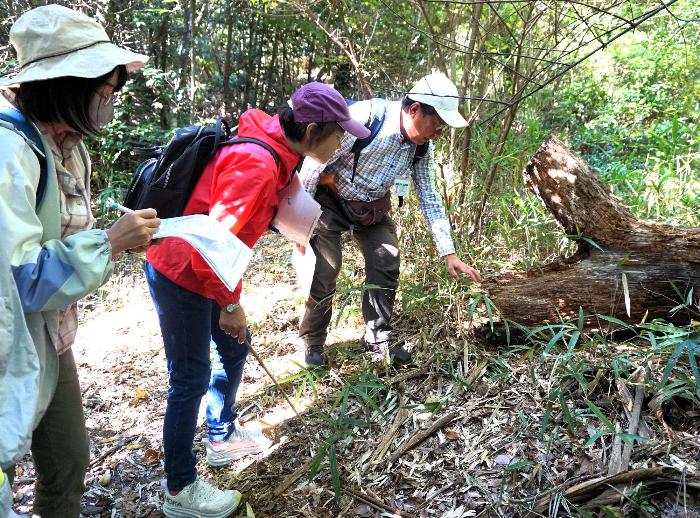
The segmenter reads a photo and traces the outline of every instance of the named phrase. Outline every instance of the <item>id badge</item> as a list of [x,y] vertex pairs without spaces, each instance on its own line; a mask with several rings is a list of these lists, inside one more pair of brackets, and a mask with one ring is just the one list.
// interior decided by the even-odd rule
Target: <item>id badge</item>
[[394,185],[394,188],[396,196],[404,197],[408,196],[410,188],[409,178],[396,177]]

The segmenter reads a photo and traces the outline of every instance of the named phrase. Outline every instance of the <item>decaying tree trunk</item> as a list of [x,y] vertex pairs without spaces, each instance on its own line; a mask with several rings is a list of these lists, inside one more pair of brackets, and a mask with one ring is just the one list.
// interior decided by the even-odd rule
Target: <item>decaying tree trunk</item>
[[[631,323],[637,323],[647,314],[647,321],[656,317],[670,319],[669,311],[683,302],[694,287],[692,298],[696,305],[700,294],[700,228],[685,228],[640,221],[610,193],[609,188],[599,180],[589,166],[555,137],[551,137],[537,152],[523,172],[528,187],[539,196],[567,234],[578,239],[578,249],[572,257],[561,259],[538,270],[525,273],[508,273],[486,283],[487,292],[504,317],[529,326],[577,316],[580,306],[586,315],[599,314],[609,315]],[[676,311],[675,319],[689,320],[689,311]],[[629,316],[627,312],[626,294],[629,295]]]

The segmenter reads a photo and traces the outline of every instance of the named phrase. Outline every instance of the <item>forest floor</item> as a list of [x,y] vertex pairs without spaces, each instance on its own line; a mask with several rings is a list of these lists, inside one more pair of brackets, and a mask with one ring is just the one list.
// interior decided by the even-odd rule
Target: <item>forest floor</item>
[[[640,413],[639,434],[652,437],[629,449],[612,433],[603,433],[590,445],[584,444],[597,430],[579,438],[565,425],[570,418],[568,407],[550,399],[552,380],[546,365],[534,369],[531,351],[482,346],[451,331],[449,322],[421,322],[421,315],[397,321],[397,332],[414,354],[416,365],[398,370],[364,354],[360,344],[362,329],[357,302],[343,305],[343,317],[335,322],[329,339],[332,369],[315,373],[303,369],[303,346],[296,334],[304,298],[296,286],[289,246],[273,234],[258,243],[242,300],[252,327],[255,348],[292,398],[303,418],[297,418],[255,359],[249,355],[238,399],[239,419],[247,427],[260,427],[275,443],[270,451],[218,469],[206,466],[201,439],[206,435],[202,412],[195,443],[200,475],[221,488],[237,488],[245,498],[235,517],[333,517],[413,516],[454,518],[472,516],[562,516],[583,515],[700,517],[700,411],[677,404],[669,411],[652,411],[649,402],[626,400],[625,389],[604,374],[604,369],[588,371],[586,399],[617,414],[624,428]],[[74,350],[81,380],[92,458],[86,481],[82,515],[106,517],[162,517],[162,427],[168,384],[164,354],[157,319],[142,275],[133,259],[102,291],[84,302],[82,322]],[[30,513],[35,479],[30,458],[18,465],[15,511]],[[629,455],[629,469],[619,472],[619,457]],[[579,388],[569,385],[569,397],[576,398]],[[359,260],[351,247],[347,256]]]

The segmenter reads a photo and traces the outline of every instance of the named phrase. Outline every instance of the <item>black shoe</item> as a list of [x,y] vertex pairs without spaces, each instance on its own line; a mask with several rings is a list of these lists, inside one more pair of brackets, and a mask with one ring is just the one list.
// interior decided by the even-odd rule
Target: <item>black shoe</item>
[[[398,364],[404,365],[412,362],[412,355],[401,346],[391,346],[389,349],[389,357]],[[384,354],[389,343],[385,341],[386,342],[373,343],[365,342],[365,349],[376,354]]]
[[309,367],[325,367],[325,360],[323,356],[323,345],[312,345],[310,346],[306,346],[305,359],[306,365]]
[[404,365],[408,364],[412,362],[412,357],[410,353],[401,346],[394,346],[389,349],[390,356],[397,364]]

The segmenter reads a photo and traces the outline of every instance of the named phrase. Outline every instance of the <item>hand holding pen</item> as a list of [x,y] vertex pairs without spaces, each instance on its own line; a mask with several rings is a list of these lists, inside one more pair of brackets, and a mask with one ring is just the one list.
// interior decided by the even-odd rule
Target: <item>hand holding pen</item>
[[158,231],[160,221],[154,209],[142,209],[134,211],[123,206],[112,200],[108,200],[109,208],[114,208],[124,213],[106,232],[112,248],[112,257],[114,258],[124,251],[129,250],[142,251],[150,245],[154,234]]

